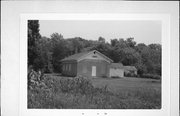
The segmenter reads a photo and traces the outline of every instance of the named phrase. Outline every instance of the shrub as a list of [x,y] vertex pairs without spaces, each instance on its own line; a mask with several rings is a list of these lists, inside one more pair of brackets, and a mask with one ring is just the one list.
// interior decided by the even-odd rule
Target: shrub
[[28,108],[55,108],[62,109],[60,108],[67,109],[65,108],[76,109],[132,109],[143,108],[147,109],[156,108],[160,108],[161,102],[161,96],[160,92],[155,90],[151,88],[149,90],[145,89],[139,89],[135,91],[120,91],[120,93],[114,93],[109,90],[112,88],[110,88],[106,85],[100,88],[95,88],[92,84],[91,80],[87,78],[81,76],[74,78],[54,78],[50,76],[46,77],[45,75],[43,79],[44,80],[37,81],[37,84],[30,84],[32,88],[28,90]]
[[59,89],[63,92],[77,93],[86,94],[92,91],[91,88],[92,90],[93,86],[90,80],[86,78],[82,77],[78,77],[74,78],[62,78],[58,81],[60,82],[55,82],[58,83],[59,87]]
[[129,77],[137,77],[137,75],[133,73],[124,73],[124,76]]
[[142,74],[141,77],[146,78],[157,79],[161,79],[161,76],[160,75],[152,74]]
[[103,75],[102,78],[108,78],[108,76]]
[[111,78],[122,78],[119,76],[111,76]]

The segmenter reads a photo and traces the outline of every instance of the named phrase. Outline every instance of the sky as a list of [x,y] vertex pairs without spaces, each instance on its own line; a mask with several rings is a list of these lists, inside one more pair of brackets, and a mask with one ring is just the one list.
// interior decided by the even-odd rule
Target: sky
[[84,39],[91,40],[97,40],[100,36],[104,38],[109,43],[111,39],[115,39],[123,38],[125,39],[129,37],[133,37],[135,42],[140,43],[145,43],[146,45],[154,43],[158,43],[161,44],[161,21],[126,21],[128,20],[122,21],[111,21],[113,20],[105,21],[95,21],[89,20],[84,21],[76,20],[41,20],[39,21],[40,27],[40,34],[43,36],[50,37],[50,35],[56,32],[60,34],[62,34],[65,39],[67,38],[80,37]]

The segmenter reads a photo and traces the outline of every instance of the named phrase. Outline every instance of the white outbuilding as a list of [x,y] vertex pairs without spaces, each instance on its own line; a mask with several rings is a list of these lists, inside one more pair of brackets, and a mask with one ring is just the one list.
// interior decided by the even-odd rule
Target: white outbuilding
[[111,63],[110,68],[110,77],[124,77],[124,67],[122,63]]

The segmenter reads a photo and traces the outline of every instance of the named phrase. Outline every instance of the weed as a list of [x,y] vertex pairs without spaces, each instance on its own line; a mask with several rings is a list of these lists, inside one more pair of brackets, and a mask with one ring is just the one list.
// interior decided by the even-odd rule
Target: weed
[[[123,91],[115,92],[110,91],[109,87],[107,84],[101,87],[97,88],[93,86],[92,81],[87,78],[82,77],[82,76],[74,78],[53,78],[50,76],[48,76],[43,78],[44,79],[39,82],[38,80],[38,84],[31,83],[27,83],[29,84],[28,93],[28,108],[35,108],[52,109],[56,108],[57,109],[157,109],[161,108],[161,92],[152,88],[148,89],[149,90],[141,88],[134,90],[128,90],[128,89]],[[30,82],[32,81],[30,77],[29,76]],[[36,80],[35,83],[37,82]]]

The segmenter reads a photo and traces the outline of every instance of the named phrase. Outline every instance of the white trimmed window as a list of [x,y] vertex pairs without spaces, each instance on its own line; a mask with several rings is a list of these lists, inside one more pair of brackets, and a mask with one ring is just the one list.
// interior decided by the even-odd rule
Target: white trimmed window
[[63,64],[63,71],[65,71],[65,64]]
[[67,64],[65,64],[65,71],[67,71]]
[[67,71],[69,71],[69,64],[67,64]]
[[69,64],[69,71],[71,71],[71,64]]

